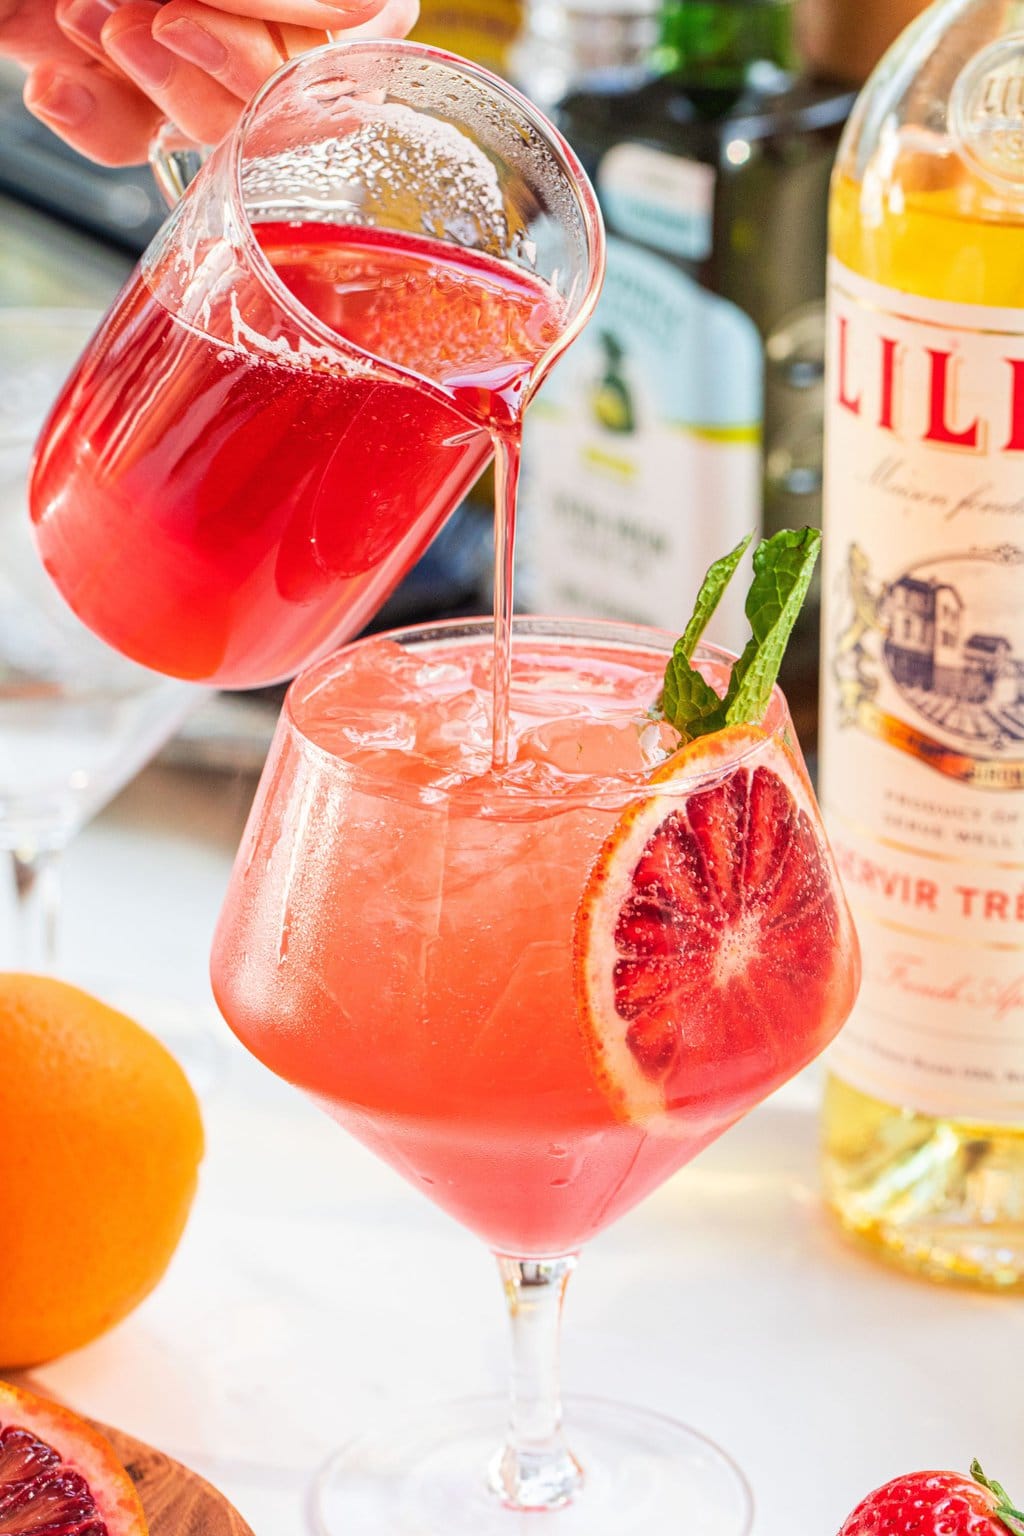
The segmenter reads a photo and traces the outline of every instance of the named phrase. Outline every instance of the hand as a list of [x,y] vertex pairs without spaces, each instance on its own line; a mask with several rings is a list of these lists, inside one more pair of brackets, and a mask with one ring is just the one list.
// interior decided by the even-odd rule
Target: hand
[[248,98],[283,61],[324,41],[329,37],[404,36],[417,19],[418,0],[203,0],[122,0],[0,0],[0,54],[12,57],[29,70],[24,99],[31,112],[76,149],[103,164],[116,165],[145,162],[150,141],[163,120],[168,119],[196,142],[215,144],[230,130]]

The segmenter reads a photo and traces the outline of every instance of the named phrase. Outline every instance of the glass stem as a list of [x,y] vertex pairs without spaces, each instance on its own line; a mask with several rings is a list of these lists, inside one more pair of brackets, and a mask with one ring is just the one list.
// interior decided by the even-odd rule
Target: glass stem
[[27,845],[11,851],[11,857],[15,903],[15,936],[13,962],[20,970],[44,974],[52,973],[56,967],[58,922],[60,903],[60,849]]
[[566,1286],[577,1261],[575,1255],[549,1260],[522,1260],[498,1256],[510,1316],[512,1340],[511,1409],[507,1442],[491,1463],[490,1485],[507,1507],[518,1510],[548,1511],[567,1505],[583,1484],[581,1467],[569,1451],[563,1435],[559,1375],[559,1343],[561,1314]]

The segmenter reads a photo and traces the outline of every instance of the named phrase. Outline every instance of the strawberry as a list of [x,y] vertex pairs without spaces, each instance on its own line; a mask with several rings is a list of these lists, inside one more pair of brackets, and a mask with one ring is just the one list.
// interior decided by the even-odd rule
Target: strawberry
[[1024,1512],[1014,1507],[1001,1485],[986,1478],[977,1461],[972,1462],[970,1478],[951,1472],[922,1472],[903,1476],[881,1487],[864,1499],[843,1524],[838,1536],[1008,1536],[1024,1536]]

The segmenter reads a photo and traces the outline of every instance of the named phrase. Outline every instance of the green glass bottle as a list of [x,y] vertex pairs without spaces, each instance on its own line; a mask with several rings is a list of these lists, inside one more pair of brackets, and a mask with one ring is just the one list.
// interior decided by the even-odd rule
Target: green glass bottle
[[[820,502],[827,194],[834,153],[854,96],[850,88],[813,80],[799,66],[792,0],[671,0],[659,7],[659,40],[641,75],[634,59],[586,64],[617,15],[624,44],[634,38],[643,0],[571,0],[560,9],[577,21],[579,67],[558,103],[543,99],[585,162],[601,199],[610,238],[606,293],[591,327],[542,392],[527,425],[523,602],[542,611],[585,611],[677,628],[701,574],[713,558],[751,529],[817,522]],[[812,612],[791,655],[788,682],[798,704],[814,713],[817,619]],[[545,80],[543,49],[519,47],[519,84]],[[712,637],[735,647],[745,638],[742,612],[734,604]],[[629,409],[612,407],[625,387]],[[534,0],[547,13],[556,0]]]

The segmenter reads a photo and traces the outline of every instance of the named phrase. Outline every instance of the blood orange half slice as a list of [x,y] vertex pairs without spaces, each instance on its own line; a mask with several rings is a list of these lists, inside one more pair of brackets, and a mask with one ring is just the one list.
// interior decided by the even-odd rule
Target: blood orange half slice
[[844,1023],[857,991],[857,943],[805,770],[788,748],[755,726],[736,726],[697,741],[675,753],[651,778],[652,792],[629,808],[606,841],[588,880],[576,920],[576,987],[580,1015],[601,1086],[623,1116],[708,1140],[816,1056]]
[[147,1522],[136,1489],[109,1442],[76,1415],[0,1381],[0,1536],[147,1536]]

